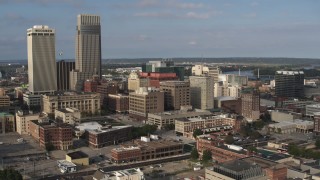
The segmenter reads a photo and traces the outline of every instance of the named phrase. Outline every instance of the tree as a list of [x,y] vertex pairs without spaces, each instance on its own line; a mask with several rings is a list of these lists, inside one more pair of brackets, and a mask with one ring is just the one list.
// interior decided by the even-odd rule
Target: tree
[[318,138],[315,143],[316,148],[319,149],[320,149],[320,139]]
[[193,148],[191,152],[191,159],[193,160],[197,160],[199,158],[199,154],[196,148]]
[[206,163],[212,160],[212,154],[210,150],[205,150],[203,151],[202,162],[205,163]]
[[21,180],[23,179],[21,174],[17,171],[13,169],[3,169],[5,170],[0,170],[0,180]]
[[46,151],[50,152],[51,151],[55,149],[54,145],[50,142],[49,143],[45,145]]
[[166,124],[165,126],[164,124],[164,129],[167,130],[174,130],[175,128],[175,124]]
[[193,136],[196,140],[196,137],[203,134],[203,131],[200,129],[195,129],[193,132]]
[[262,135],[257,131],[252,131],[250,134],[250,138],[253,139],[257,139],[262,137]]
[[258,151],[256,147],[252,146],[250,146],[246,149],[250,152],[257,152]]
[[233,136],[230,134],[229,134],[225,137],[224,142],[227,144],[233,144],[234,142]]

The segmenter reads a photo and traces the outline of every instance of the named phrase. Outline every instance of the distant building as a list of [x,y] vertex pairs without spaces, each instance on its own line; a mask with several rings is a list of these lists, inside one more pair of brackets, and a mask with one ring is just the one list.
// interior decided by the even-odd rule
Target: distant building
[[117,82],[109,82],[105,83],[101,83],[101,84],[97,86],[97,93],[99,93],[101,98],[100,102],[102,103],[100,104],[105,104],[107,103],[108,95],[110,94],[114,94],[114,95],[119,93],[119,89],[118,84]]
[[70,108],[68,107],[79,109],[80,112],[86,112],[94,114],[100,112],[100,95],[97,93],[80,93],[68,92],[70,93],[66,93],[54,95],[43,95],[42,99],[43,111],[49,114],[51,114],[55,113],[55,110],[57,109]]
[[220,73],[221,75],[221,71],[219,67],[217,66],[208,66],[200,65],[196,65],[192,67],[192,75],[195,76],[209,76],[213,78],[214,83],[218,82],[219,81],[218,78]]
[[23,99],[24,103],[28,105],[29,107],[32,106],[40,106],[41,104],[41,97],[43,96],[36,94],[32,94],[28,92],[27,93],[23,93]]
[[302,71],[277,71],[275,74],[275,95],[279,97],[293,97],[295,98],[300,97],[304,97],[304,72]]
[[108,109],[112,111],[115,111],[119,113],[125,113],[129,111],[129,96],[122,94],[109,94],[108,97]]
[[141,78],[139,74],[140,73],[135,72],[131,72],[129,75],[128,80],[128,88],[129,92],[133,92],[137,90],[142,87],[148,87],[149,83],[147,78]]
[[314,104],[310,105],[306,105],[306,115],[309,116],[314,116],[314,113],[320,112],[320,104]]
[[190,83],[186,81],[163,81],[165,82],[160,82],[160,90],[164,92],[164,96],[165,100],[164,99],[165,105],[165,109],[168,110],[179,110],[181,107],[182,106],[190,105]]
[[241,98],[241,105],[242,109],[241,111],[243,116],[247,118],[252,120],[256,120],[260,118],[260,94],[258,91],[254,90],[253,91],[245,92],[242,93]]
[[74,70],[75,68],[75,62],[70,62],[63,60],[56,62],[57,70],[57,87],[58,91],[66,91],[70,90],[70,71]]
[[52,93],[57,90],[56,62],[55,53],[56,55],[55,46],[55,30],[46,26],[42,25],[38,26],[39,25],[31,27],[27,30],[28,54],[28,69],[29,91],[33,94]]
[[74,125],[76,123],[80,123],[81,116],[81,112],[78,109],[70,107],[70,108],[61,109],[55,110],[55,119],[58,120],[59,120],[64,123]]
[[316,112],[318,113],[314,113],[314,134],[318,136],[320,135],[320,112]]
[[214,107],[214,92],[213,94],[214,87],[214,83],[212,78],[208,76],[190,76],[189,79],[190,80],[191,104],[194,108],[203,109],[213,109]]
[[159,91],[158,89],[152,88],[141,88],[135,92],[130,93],[129,96],[129,112],[130,116],[143,120],[147,120],[148,113],[156,113],[163,112],[164,110],[164,92]]
[[90,130],[86,130],[86,138],[90,147],[96,148],[100,148],[104,147],[108,145],[114,145],[126,141],[130,140],[130,134],[132,130],[132,126],[127,125],[129,126],[116,126],[112,127],[112,126],[103,127],[98,129]]
[[175,81],[179,80],[179,77],[175,74],[177,73],[173,73],[169,72],[167,73],[153,72],[140,72],[139,75],[140,79],[147,79],[148,87],[152,87],[159,88],[160,86],[160,82],[165,81]]
[[15,119],[14,115],[8,113],[2,112],[0,112],[0,134],[5,134],[9,132],[15,132],[16,130],[15,123]]
[[163,127],[166,125],[171,124],[175,124],[175,120],[177,119],[184,118],[192,118],[205,115],[211,115],[211,112],[203,110],[195,109],[197,110],[192,110],[192,106],[183,106],[181,110],[169,111],[162,112],[158,113],[148,113],[148,119],[147,124],[152,124],[157,125],[159,129],[165,128]]
[[146,63],[146,64],[142,66],[142,72],[145,73],[158,73],[162,74],[167,73],[175,73],[178,78],[177,80],[183,81],[184,79],[184,67],[182,66],[175,66],[173,61],[169,60],[164,60],[160,61],[150,61]]

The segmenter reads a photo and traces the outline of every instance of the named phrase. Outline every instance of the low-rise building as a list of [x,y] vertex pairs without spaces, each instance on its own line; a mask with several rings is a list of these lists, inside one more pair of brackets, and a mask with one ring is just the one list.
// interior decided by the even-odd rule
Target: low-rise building
[[93,175],[93,180],[144,180],[144,173],[138,168],[136,169],[129,169],[118,171],[108,172],[104,172],[103,169],[100,169],[96,171]]
[[4,112],[0,112],[0,134],[4,134],[10,132],[15,132],[16,130],[15,123],[15,119],[14,115]]
[[55,119],[58,120],[62,121],[63,123],[72,124],[72,125],[76,123],[80,123],[81,116],[81,112],[78,109],[70,107],[70,108],[61,109],[55,110]]
[[81,151],[77,151],[73,152],[66,154],[66,160],[73,163],[77,165],[87,165],[85,166],[89,165],[89,156],[83,152]]
[[197,141],[197,149],[201,157],[203,153],[203,151],[207,150],[211,151],[213,160],[216,162],[218,162],[222,163],[226,161],[235,160],[241,158],[247,157],[249,156],[249,152],[243,149],[242,147],[234,145],[226,145],[222,142],[224,141],[216,140],[215,140],[205,135],[201,136],[198,136]]
[[[168,140],[150,141],[150,139],[146,138],[140,138],[143,140],[136,140],[131,144],[126,144],[119,148],[115,148],[111,150],[112,159],[116,162],[120,163],[124,162],[137,161],[143,161],[157,158],[161,158],[171,156],[178,155],[183,153],[183,143]],[[149,139],[146,142],[145,139]]]
[[206,115],[208,116],[201,116],[193,118],[184,118],[176,119],[175,122],[175,132],[187,137],[193,137],[193,133],[195,129],[200,129],[205,132],[215,132],[228,130],[232,130],[234,126],[236,126],[237,123],[241,123],[241,121],[221,115],[216,116],[210,115]]
[[295,119],[302,118],[302,114],[293,112],[281,111],[275,110],[277,111],[271,111],[271,120],[276,122],[289,121],[293,121]]
[[266,180],[268,179],[265,175],[262,169],[259,165],[246,162],[247,161],[237,160],[232,160],[234,161],[230,161],[214,165],[213,167],[206,168],[205,171],[205,179],[208,180],[218,180],[216,179],[223,180],[232,180],[249,179],[262,180]]
[[67,150],[71,148],[73,143],[73,131],[71,126],[67,124],[61,123],[55,124],[57,123],[43,122],[36,120],[32,120],[30,121],[29,122],[29,127],[30,135],[35,138],[35,140],[39,141],[40,147],[45,148],[52,148],[60,150]]
[[42,100],[43,107],[43,111],[49,114],[54,114],[56,109],[73,108],[79,109],[80,112],[86,112],[94,114],[100,112],[100,94],[98,93],[83,93],[67,92],[63,94],[49,95],[43,95]]
[[2,95],[4,96],[0,96],[0,107],[6,107],[10,106],[10,97],[7,95]]
[[18,111],[15,116],[16,118],[16,128],[18,133],[22,135],[23,134],[30,134],[29,129],[29,121],[33,120],[37,120],[42,118],[46,118],[47,116],[47,115],[43,113],[39,113],[33,114],[32,112],[26,113],[22,111]]
[[86,138],[90,147],[96,148],[100,148],[108,145],[112,145],[120,143],[126,141],[130,140],[130,134],[132,130],[132,126],[128,125],[126,126],[117,126],[111,127],[113,126],[102,127],[98,129],[91,130],[87,130],[86,133]]
[[320,104],[313,104],[309,105],[306,105],[306,115],[309,116],[314,116],[314,113],[320,112]]
[[313,131],[314,127],[314,122],[310,121],[300,120],[301,119],[296,119],[292,121],[283,121],[279,123],[270,124],[269,126],[269,130],[272,132],[280,133],[284,134],[288,134],[296,132],[303,133],[308,133]]
[[161,129],[166,125],[171,124],[175,124],[175,120],[177,119],[184,118],[194,118],[200,116],[209,115],[213,114],[209,111],[203,110],[198,109],[192,110],[192,106],[184,106],[180,109],[182,110],[171,111],[167,111],[159,113],[148,113],[148,119],[147,123],[153,125],[153,124],[158,126],[159,129]]
[[60,169],[61,173],[69,173],[76,172],[77,170],[77,166],[73,163],[66,160],[59,160],[57,161],[58,165],[59,169]]

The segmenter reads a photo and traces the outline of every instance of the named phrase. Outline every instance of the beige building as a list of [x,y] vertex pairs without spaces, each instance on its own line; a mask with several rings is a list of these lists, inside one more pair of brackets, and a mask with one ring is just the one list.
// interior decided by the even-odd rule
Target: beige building
[[75,70],[70,72],[70,88],[73,90],[77,90],[82,89],[83,83],[85,80],[90,78],[94,75],[101,77],[101,33],[100,16],[84,14],[77,15],[77,27],[76,42],[75,65]]
[[192,118],[205,115],[210,115],[211,113],[211,112],[204,110],[197,109],[193,111],[192,108],[192,106],[186,107],[182,106],[182,109],[180,110],[171,111],[167,111],[159,113],[149,113],[148,115],[148,119],[147,123],[152,125],[153,124],[157,125],[159,129],[162,129],[165,125],[170,124],[175,124],[175,119],[184,118]]
[[129,94],[129,113],[131,116],[135,116],[140,117],[144,119],[147,118],[148,113],[156,113],[163,112],[164,110],[164,92],[159,91],[158,89],[152,88],[140,88],[140,89],[136,91]]
[[219,67],[215,66],[208,66],[200,65],[196,65],[192,67],[192,75],[195,76],[209,76],[213,78],[215,84],[217,81],[218,83],[219,75],[221,72]]
[[29,91],[33,94],[46,93],[50,92],[51,93],[57,90],[56,62],[55,53],[56,55],[55,46],[55,30],[46,26],[41,25],[37,25],[32,27],[27,30],[27,36],[28,58],[28,71],[29,87]]
[[203,109],[210,109],[214,108],[214,82],[212,78],[208,76],[190,76],[189,78],[190,80],[191,104],[194,108]]
[[96,113],[100,112],[100,94],[98,93],[79,93],[70,92],[66,93],[57,95],[43,95],[42,97],[43,111],[49,114],[54,114],[56,109],[60,109],[69,108],[69,107],[79,109],[80,112],[85,112]]
[[224,130],[231,130],[236,124],[236,119],[224,117],[225,116],[215,116],[209,115],[207,116],[203,116],[192,118],[186,118],[176,119],[175,122],[175,132],[180,133],[187,137],[192,137],[192,134],[195,129],[200,129],[204,131],[205,132],[212,132]]
[[76,123],[80,123],[81,115],[81,111],[80,113],[79,109],[74,108],[70,107],[68,108],[55,110],[55,119],[61,120],[63,122],[68,124],[72,124],[72,125]]
[[140,78],[137,72],[134,72],[130,73],[130,74],[128,78],[128,88],[129,92],[133,92],[137,90],[141,87],[147,87],[148,85],[148,79],[146,78]]
[[10,97],[6,95],[2,96],[0,96],[0,107],[5,107],[10,106]]
[[16,120],[16,129],[18,133],[22,135],[23,134],[29,134],[29,121],[34,120],[38,120],[40,114],[25,114],[21,111],[20,111],[18,112],[17,112],[15,116]]
[[165,109],[172,110],[178,110],[182,107],[180,106],[190,105],[190,83],[186,81],[162,81],[164,82],[160,82],[160,90],[164,92],[165,104]]

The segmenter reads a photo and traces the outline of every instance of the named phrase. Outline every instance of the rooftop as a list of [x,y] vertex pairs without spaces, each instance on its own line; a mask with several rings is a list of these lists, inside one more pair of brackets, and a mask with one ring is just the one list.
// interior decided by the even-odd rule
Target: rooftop
[[276,74],[290,75],[294,75],[303,74],[305,73],[302,71],[276,71]]
[[253,167],[259,166],[258,165],[251,163],[241,160],[232,160],[234,161],[230,161],[220,164],[221,167],[237,172],[239,172],[251,169]]
[[127,125],[123,126],[114,126],[110,128],[111,127],[105,127],[107,128],[102,127],[98,129],[89,129],[91,130],[86,129],[89,133],[96,134],[104,133],[106,132],[110,132],[118,130],[128,128],[133,126],[130,125]]
[[77,166],[73,163],[65,160],[59,160],[57,161],[59,165],[67,167],[75,167]]
[[74,152],[73,152],[66,154],[70,157],[72,158],[70,159],[76,159],[87,158],[88,156],[88,155],[81,151],[76,151]]
[[212,114],[208,111],[199,109],[194,109],[196,110],[180,110],[170,111],[166,111],[158,113],[149,113],[149,114],[161,116],[170,116],[177,115],[182,114],[180,115],[185,114],[195,113],[204,114],[209,114],[207,115]]

